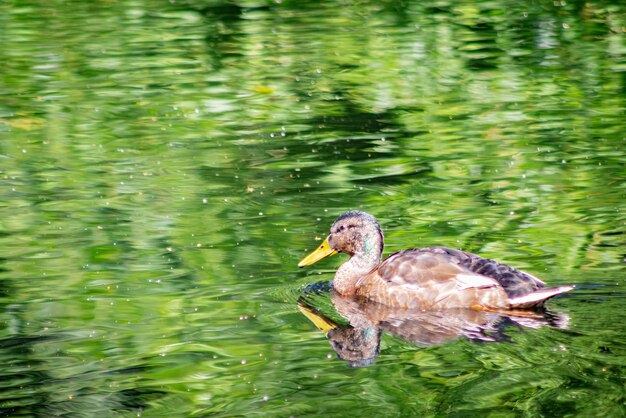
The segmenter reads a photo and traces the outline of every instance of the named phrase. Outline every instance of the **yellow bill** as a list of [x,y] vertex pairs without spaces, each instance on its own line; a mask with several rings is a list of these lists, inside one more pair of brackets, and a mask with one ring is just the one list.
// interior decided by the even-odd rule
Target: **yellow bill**
[[333,250],[330,246],[328,242],[328,237],[317,249],[308,255],[299,262],[298,267],[302,267],[307,266],[313,264],[322,259],[332,255],[337,254],[337,251]]

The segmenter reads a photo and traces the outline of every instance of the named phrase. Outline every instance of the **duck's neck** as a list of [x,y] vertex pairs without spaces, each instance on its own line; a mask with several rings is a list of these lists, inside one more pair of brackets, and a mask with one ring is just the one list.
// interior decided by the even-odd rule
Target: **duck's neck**
[[381,250],[376,250],[366,254],[355,254],[346,262],[341,265],[336,272],[333,283],[333,288],[339,293],[343,295],[351,295],[355,294],[358,280],[377,267],[381,261]]

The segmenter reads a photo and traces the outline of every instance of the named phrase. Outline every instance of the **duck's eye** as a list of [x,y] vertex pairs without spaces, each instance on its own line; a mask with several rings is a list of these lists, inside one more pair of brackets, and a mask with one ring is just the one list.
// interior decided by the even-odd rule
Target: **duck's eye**
[[338,229],[339,233],[340,232],[345,230],[345,226],[343,225],[341,225]]

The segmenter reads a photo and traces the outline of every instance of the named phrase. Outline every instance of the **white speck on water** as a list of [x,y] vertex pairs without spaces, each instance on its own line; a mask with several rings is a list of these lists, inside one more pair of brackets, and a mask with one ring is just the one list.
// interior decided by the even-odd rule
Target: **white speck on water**
[[259,212],[258,214],[259,216],[263,216],[263,212]]
[[268,395],[264,395],[262,399],[264,401],[268,401],[270,399]]
[[203,198],[202,201],[203,204],[207,204],[208,203],[208,199],[207,198]]
[[244,359],[242,359],[241,362],[242,365],[244,365],[248,362]]

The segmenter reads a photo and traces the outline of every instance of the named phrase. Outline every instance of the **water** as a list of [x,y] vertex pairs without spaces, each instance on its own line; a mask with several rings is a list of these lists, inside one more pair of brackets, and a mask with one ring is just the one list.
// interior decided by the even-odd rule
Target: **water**
[[[0,73],[0,409],[5,416],[185,416],[624,416],[626,356],[624,299],[625,189],[626,14],[623,6],[609,2],[339,2],[154,2],[121,0],[113,2],[6,2],[0,5]],[[576,284],[575,292],[549,302],[552,310],[569,318],[569,328],[504,326],[502,342],[479,342],[462,336],[432,345],[416,344],[385,330],[375,363],[358,369],[337,358],[326,337],[297,307],[304,301],[338,323],[345,324],[327,291],[311,292],[311,284],[331,280],[340,256],[302,271],[295,265],[324,238],[333,219],[347,209],[364,209],[378,217],[386,234],[386,253],[413,246],[442,245],[469,250],[530,271],[552,285]]]

